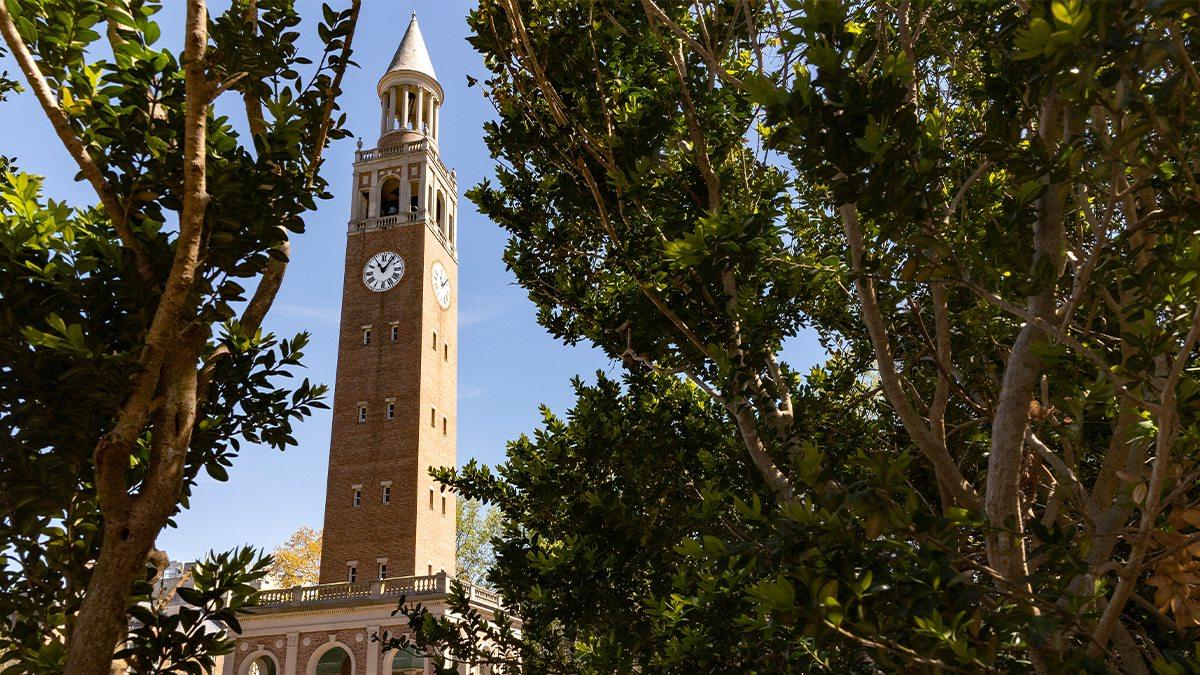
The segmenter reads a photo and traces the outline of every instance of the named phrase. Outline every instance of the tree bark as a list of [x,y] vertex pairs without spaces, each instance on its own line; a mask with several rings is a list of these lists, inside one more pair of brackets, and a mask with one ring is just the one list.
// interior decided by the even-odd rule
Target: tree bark
[[[1026,321],[1011,350],[993,420],[991,452],[989,456],[984,508],[992,529],[987,538],[988,562],[1012,588],[1028,590],[1026,552],[1024,546],[1020,483],[1024,452],[1024,443],[1034,389],[1043,369],[1041,361],[1033,352],[1034,345],[1046,338],[1046,331],[1033,321]],[[1056,282],[1065,265],[1063,213],[1067,187],[1059,183],[1048,184],[1040,201],[1035,244],[1035,256],[1045,256],[1053,267],[1055,280],[1043,280],[1046,286],[1028,300],[1029,315],[1048,321],[1054,321]],[[1057,96],[1050,96],[1044,102],[1039,121],[1039,133],[1048,151],[1053,152],[1063,135],[1064,104]]]
[[[183,465],[195,418],[196,361],[204,336],[186,326],[193,312],[186,305],[197,275],[205,214],[209,198],[206,188],[206,122],[213,89],[204,72],[207,41],[207,12],[204,0],[188,0],[184,58],[185,87],[183,203],[176,252],[171,271],[147,338],[146,352],[153,367],[140,374],[130,401],[122,406],[114,431],[100,441],[96,449],[97,489],[105,527],[101,550],[67,645],[66,672],[84,675],[104,675],[110,671],[114,648],[128,629],[126,609],[132,584],[143,569],[148,552],[175,505]],[[129,457],[149,415],[149,397],[153,391],[162,395],[151,426],[151,458],[141,493],[131,496],[125,483]]]
[[838,207],[849,248],[851,268],[856,275],[855,284],[862,319],[868,330],[877,364],[881,388],[911,438],[932,465],[940,489],[952,498],[953,503],[943,504],[943,509],[956,505],[977,508],[979,500],[978,496],[967,481],[944,445],[938,442],[930,428],[913,407],[904,391],[900,375],[897,371],[891,345],[879,306],[873,280],[862,272],[862,260],[864,253],[864,239],[855,204],[845,204]]

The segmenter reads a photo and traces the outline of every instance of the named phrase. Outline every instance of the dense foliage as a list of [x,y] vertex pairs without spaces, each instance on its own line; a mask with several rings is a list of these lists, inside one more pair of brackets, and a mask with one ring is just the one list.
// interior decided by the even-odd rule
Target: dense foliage
[[[1076,0],[959,2],[589,2],[483,2],[470,19],[491,77],[483,84],[499,115],[484,131],[499,166],[469,197],[512,236],[505,258],[550,332],[567,342],[589,341],[626,366],[626,382],[580,386],[573,415],[513,444],[507,464],[439,474],[454,489],[499,505],[506,520],[490,579],[520,620],[444,622],[410,606],[419,641],[468,660],[491,660],[558,672],[996,669],[1190,672],[1196,668],[1200,439],[1196,345],[1200,332],[1200,239],[1197,233],[1200,16],[1189,3],[1083,3]],[[818,332],[831,360],[803,378],[778,361],[782,343],[804,325]]]
[[[24,122],[52,125],[100,203],[73,207],[42,195],[41,180],[10,167],[0,180],[0,508],[0,661],[12,672],[108,673],[115,650],[147,668],[196,669],[231,644],[197,625],[233,624],[232,610],[244,605],[262,565],[246,552],[215,557],[182,610],[172,616],[149,611],[143,587],[167,562],[152,544],[201,479],[222,480],[245,442],[281,449],[294,444],[291,425],[319,406],[325,387],[290,382],[308,338],[280,339],[259,330],[286,268],[289,234],[304,231],[303,215],[329,194],[319,172],[323,148],[346,134],[335,103],[357,16],[357,3],[344,11],[325,7],[318,30],[324,50],[315,64],[298,51],[300,17],[289,0],[234,1],[222,15],[209,16],[202,0],[189,0],[183,51],[158,46],[157,2],[146,0],[9,0],[0,5],[0,34],[47,118]],[[213,112],[212,103],[227,91],[241,96],[249,135]]]

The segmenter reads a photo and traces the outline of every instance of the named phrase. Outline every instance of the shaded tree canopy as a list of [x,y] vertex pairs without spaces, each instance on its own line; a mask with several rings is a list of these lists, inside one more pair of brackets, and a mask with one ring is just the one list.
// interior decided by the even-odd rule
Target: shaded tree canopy
[[[0,546],[0,659],[11,672],[108,673],[115,653],[142,672],[200,672],[233,645],[222,633],[202,630],[205,620],[236,627],[236,613],[247,605],[268,564],[248,549],[213,556],[195,575],[196,588],[178,592],[187,605],[170,616],[154,609],[148,592],[167,559],[153,544],[204,477],[222,481],[245,443],[281,449],[294,444],[291,425],[322,405],[325,387],[294,379],[308,335],[282,339],[260,331],[287,267],[290,236],[303,232],[305,215],[330,194],[320,169],[327,144],[348,135],[336,102],[350,55],[359,2],[338,10],[324,5],[319,19],[304,26],[291,0],[236,0],[211,16],[203,0],[187,0],[182,50],[159,45],[158,2],[151,0],[10,0],[0,4],[0,34],[25,87],[38,102],[52,128],[96,196],[96,204],[72,206],[43,195],[41,179],[19,171],[19,157],[0,178]],[[237,124],[212,109],[220,97],[236,98]],[[298,49],[302,30],[316,31],[320,47],[307,57]]]
[[[474,660],[543,665],[551,672],[997,669],[1192,672],[1196,666],[1198,493],[1196,342],[1200,335],[1197,154],[1199,16],[1187,3],[1085,3],[1074,0],[959,2],[530,2],[495,0],[471,14],[472,40],[492,74],[482,85],[498,114],[484,129],[498,168],[468,196],[511,236],[505,258],[548,330],[568,344],[586,340],[625,366],[625,382],[582,387],[568,422],[550,418],[533,438],[516,441],[502,466],[437,474],[456,490],[500,505],[506,520],[491,581],[522,619],[519,637],[504,620],[450,625],[409,607],[419,641]],[[806,375],[779,360],[781,345],[805,326],[818,334],[830,361]],[[709,458],[712,470],[661,465],[692,453]],[[699,437],[672,436],[683,419],[706,421]],[[681,400],[672,413],[648,414],[649,400]],[[634,551],[631,534],[640,532],[653,551]]]

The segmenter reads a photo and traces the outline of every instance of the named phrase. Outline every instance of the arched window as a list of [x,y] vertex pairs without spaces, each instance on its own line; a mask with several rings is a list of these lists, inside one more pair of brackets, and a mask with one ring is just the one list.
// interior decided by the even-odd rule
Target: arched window
[[400,196],[400,184],[398,179],[394,177],[388,177],[381,186],[380,191],[380,207],[379,216],[385,216],[394,215],[399,212]]
[[445,226],[445,206],[442,192],[439,190],[436,197],[436,223],[443,236],[447,236],[448,232]]
[[246,671],[246,675],[277,675],[277,669],[275,661],[267,655],[263,655],[256,659],[251,663]]
[[315,671],[315,675],[352,675],[353,669],[352,661],[348,653],[342,647],[333,647],[322,654],[316,664]]
[[414,647],[411,646],[406,649],[398,650],[393,658],[392,663],[391,675],[418,675],[424,671],[424,656]]

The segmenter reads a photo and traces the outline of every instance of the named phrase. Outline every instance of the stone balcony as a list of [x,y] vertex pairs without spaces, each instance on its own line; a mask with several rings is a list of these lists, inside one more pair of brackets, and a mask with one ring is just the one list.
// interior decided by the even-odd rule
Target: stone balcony
[[[398,577],[362,582],[345,582],[260,591],[257,597],[257,610],[277,611],[313,608],[333,604],[353,604],[384,600],[396,600],[403,595],[407,600],[449,595],[451,579],[444,572],[434,575]],[[476,585],[463,583],[473,604],[494,610],[501,607],[500,595]]]
[[349,233],[356,233],[375,230],[389,229],[395,227],[416,223],[424,223],[428,225],[434,225],[429,218],[429,214],[427,208],[413,211],[404,211],[389,215],[373,217],[349,221]]
[[452,186],[456,186],[456,173],[448,168],[441,160],[435,144],[426,138],[421,140],[403,142],[367,149],[360,149],[355,151],[355,163],[365,162],[425,151],[431,151],[432,156],[441,172]]
[[445,247],[452,256],[457,260],[457,252],[456,247],[434,220],[431,212],[427,208],[413,211],[403,211],[395,214],[352,220],[348,222],[348,234],[357,234],[378,230],[384,230],[414,224],[424,224]]

